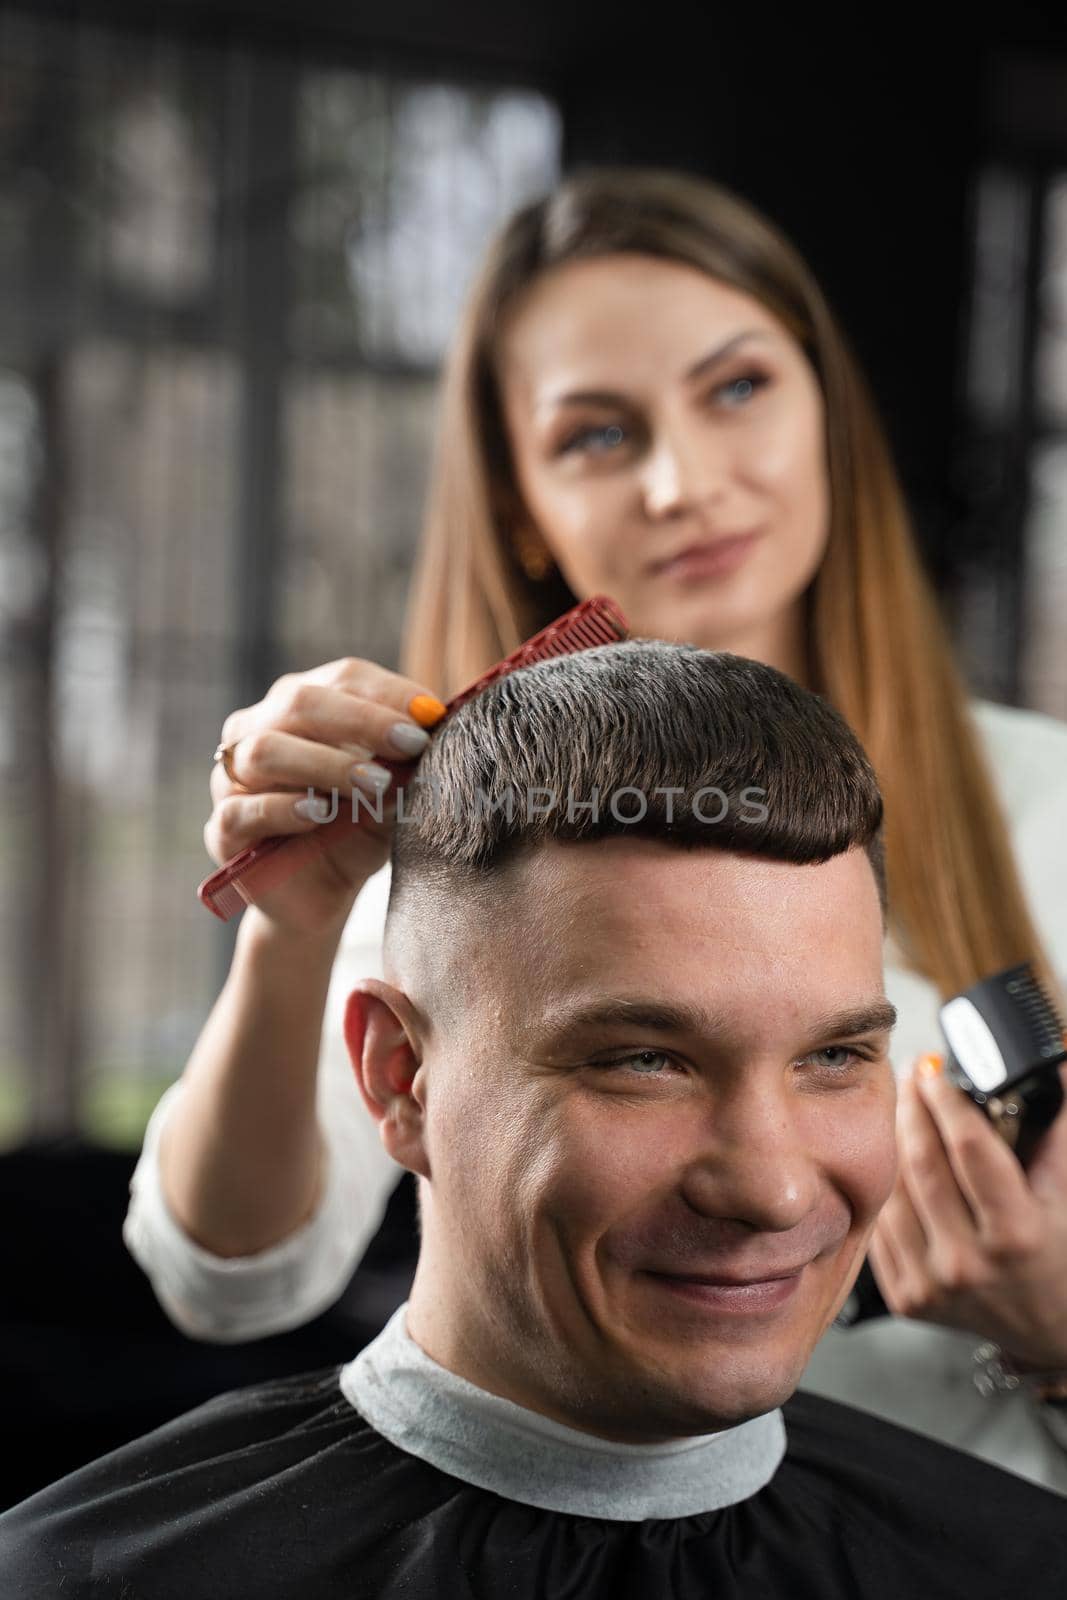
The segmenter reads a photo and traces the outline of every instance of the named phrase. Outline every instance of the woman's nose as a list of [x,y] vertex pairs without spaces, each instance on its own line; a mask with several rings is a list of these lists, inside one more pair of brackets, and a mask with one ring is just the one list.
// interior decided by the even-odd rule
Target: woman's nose
[[646,512],[651,519],[661,519],[688,512],[715,503],[725,488],[726,464],[723,450],[716,442],[709,440],[705,431],[700,438],[691,437],[686,429],[678,427],[658,437],[645,459],[644,494]]

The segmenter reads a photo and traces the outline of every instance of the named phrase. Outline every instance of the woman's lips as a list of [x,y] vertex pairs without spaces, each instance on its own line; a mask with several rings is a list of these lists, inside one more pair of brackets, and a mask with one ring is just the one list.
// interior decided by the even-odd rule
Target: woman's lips
[[652,570],[655,575],[683,581],[721,577],[733,572],[743,563],[761,535],[757,531],[713,541],[693,544],[671,557],[654,564]]

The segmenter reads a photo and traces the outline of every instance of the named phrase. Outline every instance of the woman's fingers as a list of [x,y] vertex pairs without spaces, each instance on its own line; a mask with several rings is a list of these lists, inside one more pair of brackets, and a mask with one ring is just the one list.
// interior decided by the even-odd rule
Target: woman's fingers
[[[938,1125],[931,1114],[920,1091],[915,1075],[899,1084],[897,1125],[900,1174],[928,1237],[932,1238],[947,1233],[966,1237],[976,1233],[977,1220],[959,1186],[949,1154],[943,1142]],[[952,1092],[959,1095],[959,1090],[952,1085]]]
[[902,1182],[898,1180],[893,1192],[880,1214],[869,1244],[869,1254],[876,1279],[888,1307],[894,1314],[906,1316],[915,1314],[925,1307],[929,1288],[926,1270],[926,1239]]
[[411,758],[425,748],[426,738],[416,738],[436,723],[445,712],[445,705],[412,681],[367,661],[347,660],[278,680],[261,703],[272,725],[332,744],[354,739],[368,743],[379,753]]
[[350,688],[314,682],[311,674],[279,680],[262,702],[232,713],[223,726],[223,743],[230,745],[229,772],[220,761],[214,764],[209,783],[214,805],[236,791],[314,788],[349,793],[352,787],[371,790],[387,781],[381,761],[408,763],[418,758],[430,740],[427,728],[443,714],[441,702],[425,694],[407,698],[418,716],[397,709],[411,682],[375,668],[380,676],[374,681],[365,672],[359,680],[377,688],[384,699],[367,699]]
[[[238,741],[231,754],[230,767],[241,791],[277,791],[288,788],[297,793],[311,788],[327,794],[334,790],[347,798],[354,788],[373,793],[388,787],[392,774],[388,768],[365,754],[367,746],[336,748],[275,729],[265,729]],[[222,764],[218,762],[212,775],[212,795],[217,805],[236,790],[224,771],[220,782],[217,775]]]
[[1060,1148],[1050,1144],[1039,1190],[984,1116],[939,1069],[941,1062],[927,1057],[927,1069],[901,1085],[898,1132],[900,1167],[897,1183],[873,1230],[868,1254],[889,1308],[898,1314],[962,1329],[996,1340],[1013,1358],[1036,1368],[1059,1369],[1067,1359],[1067,1168],[1059,1169]]
[[[229,794],[213,810],[204,828],[204,842],[209,854],[217,864],[223,865],[243,850],[270,837],[309,834],[337,815],[352,815],[352,802],[349,796],[317,797],[311,805],[307,796],[285,793]],[[394,814],[394,802],[389,795],[360,794],[356,802],[356,818],[362,830],[372,834],[386,831]],[[316,803],[321,809],[317,815],[313,808]]]
[[913,1097],[938,1137],[956,1187],[970,1209],[977,1232],[989,1249],[1014,1254],[1030,1246],[1036,1222],[1036,1203],[1022,1167],[987,1118],[942,1072],[934,1070],[917,1075]]
[[302,673],[285,675],[277,680],[270,693],[303,680],[344,690],[364,698],[377,699],[399,711],[406,710],[413,698],[436,700],[426,686],[364,658],[344,657],[321,665]]
[[[395,707],[310,683],[283,702],[266,699],[257,706],[228,718],[223,730],[223,742],[232,746],[231,766],[243,785],[251,786],[268,776],[279,752],[269,743],[269,735],[285,734],[347,753],[353,746],[394,761],[411,761],[424,751],[430,735],[413,717],[398,713]],[[249,747],[266,738],[268,742],[258,750]]]
[[255,903],[271,919],[302,929],[326,925],[350,905],[352,894],[384,861],[395,816],[394,766],[415,761],[429,743],[429,730],[443,715],[446,707],[420,685],[371,662],[346,657],[305,673],[284,675],[257,704],[232,712],[223,725],[221,743],[230,747],[227,762],[215,762],[209,779],[213,809],[203,831],[208,854],[220,865],[266,838],[307,836],[336,816],[348,815],[357,826],[341,831],[292,878]]
[[[342,769],[352,774],[360,768],[359,787],[376,789],[392,775],[375,757],[369,746],[356,743],[347,743],[332,751],[311,744],[307,753],[312,765],[300,767],[308,781],[292,784],[293,788],[343,789],[344,785],[338,782],[328,782],[327,778],[336,778],[337,772]],[[209,789],[213,805],[218,805],[230,795],[254,792],[258,787],[247,748],[239,757],[237,746],[233,746],[229,764],[242,781],[234,782],[221,761],[213,763],[209,779]],[[354,780],[346,779],[349,788],[354,786]]]
[[223,797],[215,806],[204,828],[204,843],[209,855],[221,866],[250,845],[276,835],[294,835],[312,832],[317,824],[313,819],[299,815],[295,808],[296,797],[291,794],[257,794],[241,795],[234,793]]
[[1062,1206],[1067,1195],[1067,1062],[1058,1068],[1065,1095],[1065,1101],[1053,1122],[1041,1138],[1028,1165],[1027,1177],[1032,1191],[1039,1201],[1058,1207]]
[[[387,754],[382,738],[395,724],[417,730],[433,726],[445,712],[444,704],[414,681],[358,658],[346,658],[303,673],[287,674],[277,680],[260,702],[231,713],[222,726],[222,743],[231,744],[268,725],[328,742],[365,741],[363,722],[369,705],[377,710],[370,725],[379,731],[378,749]],[[413,753],[390,745],[388,753],[407,756]]]
[[888,1308],[899,1315],[899,1307],[903,1301],[903,1286],[905,1265],[899,1253],[890,1229],[885,1225],[881,1214],[868,1242],[868,1256],[876,1281]]

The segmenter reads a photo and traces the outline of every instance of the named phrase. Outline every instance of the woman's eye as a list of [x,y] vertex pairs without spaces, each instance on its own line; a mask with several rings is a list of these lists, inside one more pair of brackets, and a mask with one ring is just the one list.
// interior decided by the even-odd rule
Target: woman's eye
[[715,398],[723,400],[728,408],[740,408],[752,399],[758,391],[767,385],[769,379],[763,374],[754,372],[741,375],[716,388],[713,392]]
[[616,423],[591,428],[584,428],[567,437],[560,446],[560,454],[575,453],[606,454],[616,449],[624,442],[625,436],[623,428]]

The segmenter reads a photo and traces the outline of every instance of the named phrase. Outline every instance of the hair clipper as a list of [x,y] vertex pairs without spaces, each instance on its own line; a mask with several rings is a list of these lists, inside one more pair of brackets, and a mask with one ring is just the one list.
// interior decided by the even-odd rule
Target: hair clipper
[[1062,1022],[1028,962],[985,979],[941,1007],[940,1024],[949,1048],[945,1062],[945,1071],[984,1112],[1025,1168],[1039,1139],[1062,1107],[1064,1094],[1058,1067],[1067,1057],[1067,1045]]

